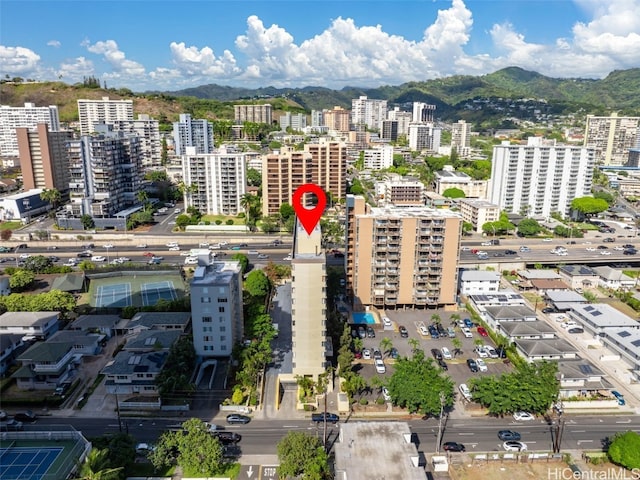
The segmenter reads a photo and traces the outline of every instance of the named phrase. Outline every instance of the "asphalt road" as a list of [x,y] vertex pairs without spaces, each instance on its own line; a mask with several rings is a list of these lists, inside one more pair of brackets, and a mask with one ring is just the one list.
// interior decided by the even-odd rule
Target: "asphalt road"
[[[510,416],[502,419],[483,417],[445,421],[443,431],[442,442],[453,441],[464,443],[468,451],[502,451],[502,441],[497,438],[498,430],[506,429],[519,432],[530,450],[550,451],[552,447],[551,426],[539,418],[529,422],[515,422]],[[632,430],[640,433],[640,419],[636,416],[566,416],[562,438],[562,449],[599,449],[604,439],[620,431]],[[280,439],[290,431],[303,431],[322,436],[322,424],[314,424],[309,420],[280,420],[262,421],[254,420],[246,425],[223,425],[225,430],[234,431],[242,435],[240,446],[244,455],[276,454],[276,446]],[[67,418],[41,417],[36,424],[25,426],[25,429],[41,429],[53,424],[71,424],[88,438],[119,431],[117,419],[71,417]],[[154,443],[163,431],[180,428],[180,419],[122,418],[123,431],[127,430],[140,442]],[[423,420],[409,420],[411,431],[417,435],[421,452],[435,452],[438,429],[438,419]],[[328,429],[330,441],[338,434],[339,426],[329,424]],[[343,418],[342,421],[361,421]]]

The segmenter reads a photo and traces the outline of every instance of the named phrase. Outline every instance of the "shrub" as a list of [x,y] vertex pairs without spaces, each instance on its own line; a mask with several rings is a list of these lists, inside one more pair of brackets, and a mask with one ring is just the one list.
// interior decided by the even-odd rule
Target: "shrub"
[[386,404],[385,403],[385,399],[382,397],[378,397],[376,401],[377,404],[380,405]]
[[222,224],[222,220],[218,219],[216,221],[215,219],[215,223],[216,225],[220,225]]
[[235,222],[231,219],[229,219],[226,221],[226,225],[233,225],[234,223]]
[[368,399],[364,398],[361,398],[359,401],[360,405],[368,405]]

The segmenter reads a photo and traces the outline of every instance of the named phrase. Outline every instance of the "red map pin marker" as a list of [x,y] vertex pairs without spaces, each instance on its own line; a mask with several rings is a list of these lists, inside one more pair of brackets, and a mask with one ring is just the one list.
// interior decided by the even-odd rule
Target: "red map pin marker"
[[[297,188],[292,197],[293,207],[299,220],[307,233],[310,235],[319,221],[324,211],[327,202],[325,194],[321,187],[315,184],[310,183],[304,184]],[[316,205],[313,209],[308,209],[303,206],[301,202],[302,198],[305,193],[311,193],[315,194],[318,200]]]

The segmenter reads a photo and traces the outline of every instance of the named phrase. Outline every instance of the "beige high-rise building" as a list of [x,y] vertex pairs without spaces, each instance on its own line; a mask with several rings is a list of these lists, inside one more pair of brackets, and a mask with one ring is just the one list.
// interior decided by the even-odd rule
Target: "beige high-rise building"
[[463,120],[460,120],[456,123],[452,124],[451,129],[451,143],[452,151],[454,148],[459,156],[465,158],[469,156],[471,152],[471,124],[467,123]]
[[104,97],[100,100],[84,99],[78,99],[77,102],[79,115],[80,131],[81,136],[87,135],[96,131],[95,125],[99,123],[112,124],[117,120],[122,120],[133,121],[133,100],[112,100],[108,97]]
[[339,106],[335,106],[332,110],[323,110],[323,118],[324,126],[330,127],[329,129],[341,132],[347,132],[350,130],[351,116],[351,112]]
[[451,211],[424,207],[404,207],[370,208],[362,196],[347,195],[346,258],[347,291],[353,300],[354,309],[362,310],[367,306],[389,309],[410,308],[437,308],[454,309],[456,304],[457,276],[462,220],[459,215]]
[[297,151],[294,147],[283,146],[280,151],[264,156],[262,175],[263,215],[274,215],[278,214],[280,206],[284,203],[292,204],[292,195],[298,187],[307,183],[314,183],[318,185],[324,190],[330,192],[335,199],[344,198],[346,191],[347,148],[345,143],[321,138],[318,144],[307,144],[304,151]]
[[294,235],[294,241],[292,267],[291,306],[292,324],[292,349],[293,359],[292,372],[293,376],[309,376],[317,380],[318,376],[325,372],[327,365],[327,354],[332,350],[326,328],[326,258],[321,245],[321,231],[319,223],[309,235],[297,220]]
[[629,117],[619,116],[614,112],[611,116],[607,117],[588,115],[586,123],[586,129],[584,137],[584,146],[593,148],[595,151],[595,159],[597,164],[622,166],[627,164],[629,156],[629,150],[635,147],[640,147],[640,117]]
[[272,104],[252,105],[246,105],[242,104],[240,105],[234,105],[234,121],[238,123],[248,122],[272,124]]
[[36,130],[31,130],[27,128],[16,128],[21,171],[25,190],[38,189],[56,189],[64,195],[69,189],[69,156],[66,145],[73,137],[73,131],[49,131],[47,123],[39,123]]

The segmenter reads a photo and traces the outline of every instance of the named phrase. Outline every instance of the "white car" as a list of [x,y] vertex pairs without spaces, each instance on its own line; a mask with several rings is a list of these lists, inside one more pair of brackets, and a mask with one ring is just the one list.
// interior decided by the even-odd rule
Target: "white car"
[[207,242],[200,242],[199,245],[200,248],[207,248],[209,247],[209,243]]
[[484,345],[484,351],[487,353],[490,358],[497,358],[499,357],[496,351],[493,347]]
[[424,336],[428,336],[430,335],[428,330],[426,326],[422,325],[419,328],[419,330],[420,334]]
[[575,322],[571,321],[569,322],[563,323],[561,324],[562,328],[569,329],[579,327],[580,325]]
[[386,388],[388,387],[383,387],[382,390],[382,394],[385,401],[391,401],[391,397],[388,389]]
[[442,347],[441,350],[442,355],[443,359],[451,360],[452,359],[452,355],[450,351],[447,347]]
[[179,246],[177,242],[170,242],[166,244],[166,247],[170,248]]
[[180,256],[184,256],[186,257],[191,256],[191,252],[187,251],[184,251],[180,253]]
[[258,253],[258,258],[261,259],[268,259],[269,257],[269,255],[261,253],[259,255]]
[[108,249],[114,248],[114,245],[112,244],[105,244],[103,247],[103,248]]
[[19,256],[20,259],[26,259],[30,257],[32,255],[25,253],[21,254]]
[[556,254],[559,256],[567,256],[568,254],[568,252],[564,251],[558,251]]
[[390,327],[392,326],[392,322],[390,318],[386,317],[382,317],[382,320],[384,327]]
[[173,246],[169,248],[169,251],[180,251],[180,247],[178,246]]
[[386,372],[386,368],[384,363],[382,359],[376,359],[374,362],[377,373],[382,374],[383,374]]
[[467,385],[463,383],[464,384],[460,384],[459,389],[460,392],[466,400],[470,401],[472,397],[471,391],[470,390]]
[[494,244],[490,241],[486,241],[481,243],[481,246],[491,246]]
[[485,372],[488,371],[488,368],[485,362],[480,358],[476,358],[475,361],[479,371],[481,372]]
[[286,256],[286,258],[285,256],[283,260],[286,261],[291,261],[292,259],[292,255],[290,254]]
[[484,358],[488,358],[489,355],[488,354],[484,348],[484,347],[479,346],[475,348],[475,352],[477,353],[479,357]]
[[463,334],[465,338],[472,338],[473,336],[473,335],[470,329],[466,327],[465,327],[461,329]]
[[607,250],[603,250],[599,253],[602,255],[611,255],[611,252]]
[[228,245],[228,242],[224,241],[220,241],[219,244],[220,246],[224,246]]
[[527,450],[527,446],[525,443],[518,441],[507,441],[502,444],[505,451],[514,451],[518,452]]
[[106,257],[102,256],[92,256],[91,259],[91,261],[96,262],[104,262],[106,261]]
[[531,414],[527,412],[520,411],[513,413],[513,418],[517,421],[531,421],[535,419],[535,417]]
[[185,260],[184,264],[187,265],[197,265],[198,263],[198,259],[195,257],[187,257]]
[[547,237],[548,238],[544,238],[543,241],[546,242],[551,242],[552,240],[551,238]]
[[370,349],[364,349],[362,352],[362,358],[365,360],[369,360],[373,357],[371,357],[371,353]]
[[596,248],[592,247],[588,247],[587,246],[586,251],[593,252],[597,251],[596,250]]
[[621,245],[617,245],[613,247],[614,250],[619,251],[624,251],[624,247],[621,246]]
[[471,247],[466,246],[462,246],[461,249],[461,251],[471,251]]
[[139,244],[135,247],[138,248],[147,248],[147,244],[142,243],[144,244]]

